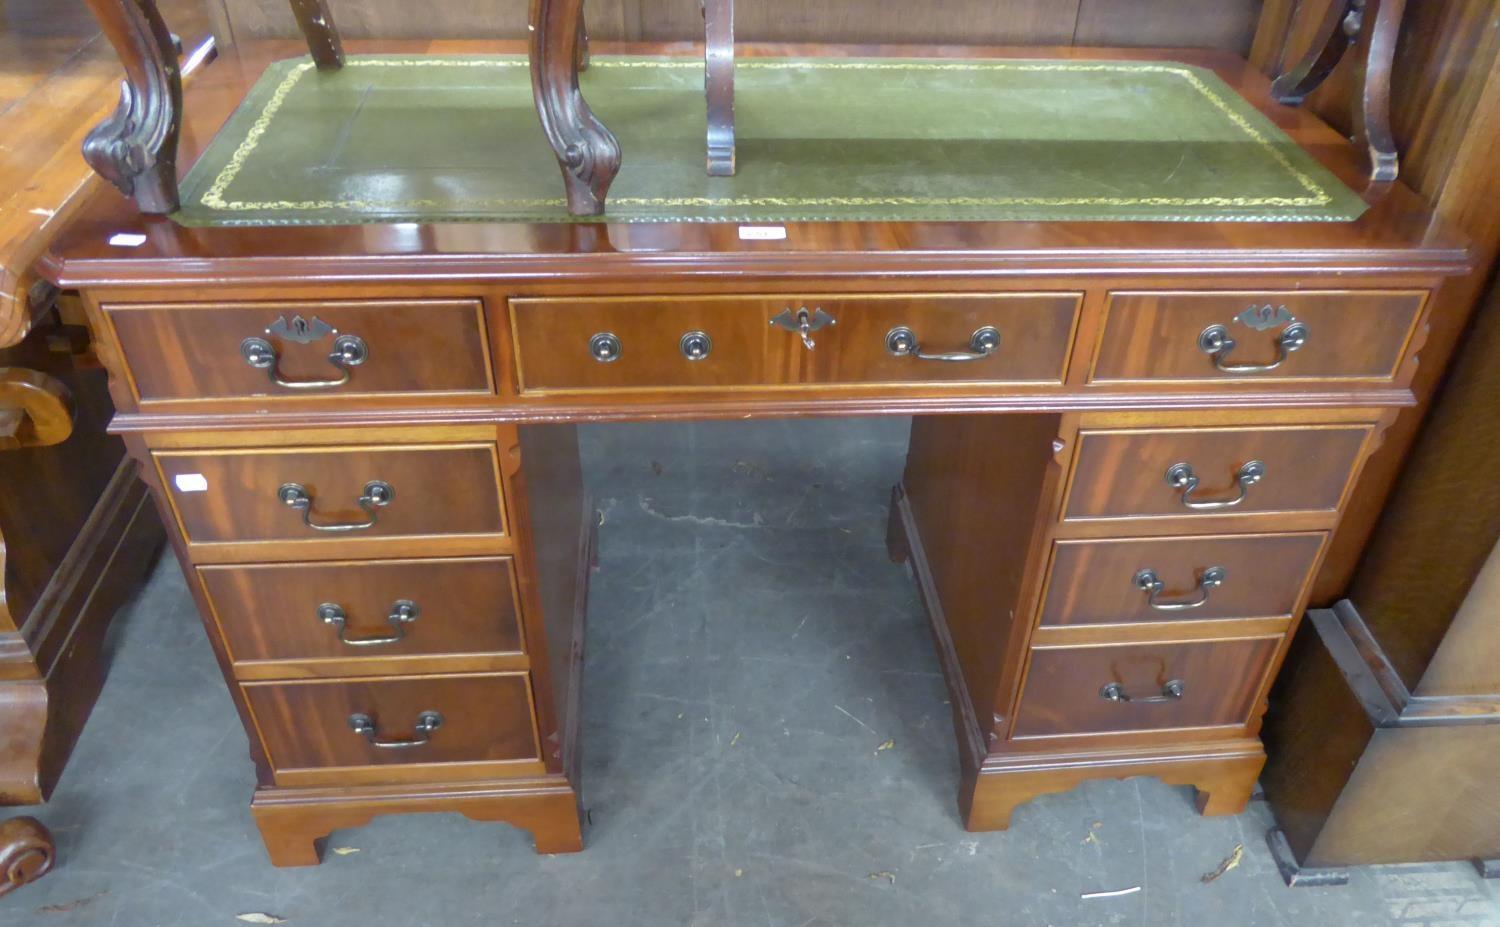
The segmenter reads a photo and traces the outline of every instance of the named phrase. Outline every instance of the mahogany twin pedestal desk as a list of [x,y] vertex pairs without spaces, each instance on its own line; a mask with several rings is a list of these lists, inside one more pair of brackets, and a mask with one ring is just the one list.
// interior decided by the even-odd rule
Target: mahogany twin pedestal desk
[[[99,199],[58,241],[43,266],[56,283],[84,293],[119,412],[114,421],[156,497],[246,729],[260,780],[251,807],[276,865],[315,864],[321,837],[389,812],[450,811],[530,829],[540,852],[578,851],[579,687],[595,519],[581,475],[574,426],[582,421],[875,414],[914,415],[908,462],[890,509],[891,554],[911,563],[947,680],[962,763],[958,809],[971,830],[1004,829],[1016,805],[1094,778],[1146,775],[1195,788],[1203,814],[1239,812],[1265,760],[1258,733],[1268,689],[1361,470],[1397,409],[1408,404],[1436,283],[1467,271],[1467,249],[1402,185],[1365,186],[1357,149],[1309,114],[1272,104],[1265,79],[1232,57],[1199,57],[1372,203],[1354,223],[815,223],[789,225],[783,241],[747,241],[726,224],[490,223],[273,228],[185,228],[138,213],[113,192]],[[145,236],[134,249],[110,243],[121,231]]]

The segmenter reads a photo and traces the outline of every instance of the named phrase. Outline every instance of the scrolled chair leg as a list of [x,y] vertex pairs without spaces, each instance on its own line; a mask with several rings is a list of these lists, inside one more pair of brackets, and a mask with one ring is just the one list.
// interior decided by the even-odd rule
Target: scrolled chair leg
[[32,817],[16,817],[0,823],[0,897],[44,876],[54,865],[56,854],[53,838],[45,826]]

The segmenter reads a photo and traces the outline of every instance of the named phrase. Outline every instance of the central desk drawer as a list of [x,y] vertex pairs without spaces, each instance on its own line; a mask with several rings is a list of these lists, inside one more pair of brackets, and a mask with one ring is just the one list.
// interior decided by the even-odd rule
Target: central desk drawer
[[398,657],[521,653],[522,645],[513,561],[510,557],[209,566],[198,568],[232,661],[237,665],[272,661],[376,659],[377,666],[399,665]]
[[1240,516],[1268,513],[1337,513],[1371,429],[1369,424],[1305,426],[1129,430],[1087,430],[1080,432],[1077,458],[1064,505],[1064,521],[1102,518]]
[[1015,736],[1023,738],[1239,725],[1246,724],[1281,641],[1280,636],[1191,643],[1122,644],[1033,650],[1016,719]]
[[488,394],[494,392],[481,302],[474,300],[409,300],[350,302],[278,302],[227,304],[111,304],[104,307],[128,365],[131,384],[141,403],[180,400],[369,396],[404,394]]
[[1040,623],[1044,626],[1108,625],[1197,619],[1292,618],[1324,541],[1323,533],[1294,534],[1056,541]]
[[[499,469],[493,444],[386,447],[328,447],[264,450],[165,451],[154,454],[167,492],[189,545],[235,542],[272,542],[506,534]],[[273,558],[282,560],[282,544]]]
[[352,679],[308,682],[244,683],[243,691],[272,765],[279,775],[288,771],[422,764],[500,764],[539,760],[539,752],[527,673],[501,673],[388,679]]
[[[515,299],[510,302],[522,391],[641,388],[732,387],[905,383],[1060,383],[1063,379],[1081,295],[1077,293],[851,295]],[[806,344],[800,321],[807,322]]]

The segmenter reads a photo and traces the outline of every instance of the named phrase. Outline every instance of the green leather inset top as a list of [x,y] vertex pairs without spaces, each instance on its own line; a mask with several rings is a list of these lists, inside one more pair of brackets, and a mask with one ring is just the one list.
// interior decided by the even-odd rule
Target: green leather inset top
[[[1171,62],[963,59],[744,59],[737,67],[738,176],[707,177],[702,63],[688,58],[598,56],[582,77],[584,96],[621,142],[625,162],[607,200],[610,221],[1004,220],[1203,221],[1350,221],[1364,212],[1365,203],[1210,71]],[[185,179],[179,222],[188,225],[473,221],[568,221],[560,173],[534,114],[526,59],[518,56],[431,57],[352,56],[340,72],[318,72],[306,58],[272,64]]]

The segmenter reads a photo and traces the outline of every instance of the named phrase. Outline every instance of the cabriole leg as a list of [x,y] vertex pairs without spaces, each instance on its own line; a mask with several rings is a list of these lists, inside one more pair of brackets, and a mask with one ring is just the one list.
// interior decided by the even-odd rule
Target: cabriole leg
[[113,114],[88,133],[83,145],[83,156],[98,173],[135,202],[144,214],[167,214],[179,208],[176,172],[177,147],[181,121],[181,77],[173,39],[152,0],[87,0],[126,71],[119,105]]
[[340,37],[325,0],[291,0],[291,7],[306,41],[311,55],[319,70],[338,70],[344,65],[344,53]]
[[1365,149],[1371,182],[1393,182],[1398,176],[1399,162],[1389,118],[1389,93],[1395,46],[1406,0],[1345,0],[1330,4],[1310,49],[1296,65],[1273,81],[1272,94],[1277,101],[1289,105],[1300,105],[1312,92],[1322,85],[1352,46],[1355,50],[1356,62],[1352,107],[1356,141]]
[[575,215],[600,215],[604,210],[608,189],[621,165],[621,150],[615,137],[592,112],[582,95],[578,79],[581,0],[532,0],[530,62],[535,104],[545,134],[556,155],[563,175],[569,211]]

